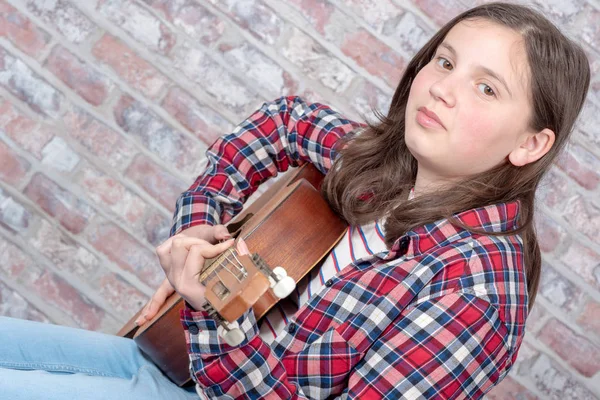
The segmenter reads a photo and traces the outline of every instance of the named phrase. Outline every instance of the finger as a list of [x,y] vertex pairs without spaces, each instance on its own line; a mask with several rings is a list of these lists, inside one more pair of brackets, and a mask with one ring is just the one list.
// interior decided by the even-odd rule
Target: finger
[[197,280],[197,274],[203,269],[205,260],[209,258],[213,258],[221,254],[234,244],[234,239],[231,239],[215,245],[194,245],[190,250],[190,252],[185,262],[181,279],[188,282],[192,281],[193,279]]
[[173,239],[174,240],[175,236],[168,239],[156,247],[155,251],[159,260],[159,262],[164,269],[170,268],[171,259],[170,255],[172,244]]
[[148,302],[143,308],[135,322],[137,325],[141,325],[148,320],[152,319],[156,314],[161,306],[165,303],[167,297],[171,295],[175,291],[167,279],[165,278],[155,293]]
[[250,254],[250,252],[245,241],[240,237],[238,240],[236,247],[238,254],[242,255],[246,255]]
[[214,243],[215,243],[222,240],[226,240],[232,237],[228,230],[226,226],[219,224],[221,225],[216,225],[213,227],[214,231]]
[[[170,263],[168,270],[166,269],[165,271],[168,277],[173,275],[174,269],[181,270],[185,264],[189,250],[192,245],[211,245],[205,240],[193,237],[180,237],[174,239],[171,246]],[[179,275],[179,272],[176,272],[175,275]],[[168,279],[172,282],[174,280]]]

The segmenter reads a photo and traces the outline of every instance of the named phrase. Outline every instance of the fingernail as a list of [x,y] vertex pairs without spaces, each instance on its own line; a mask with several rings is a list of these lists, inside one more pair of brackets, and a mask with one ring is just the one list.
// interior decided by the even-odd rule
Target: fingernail
[[240,238],[237,246],[238,250],[241,255],[245,255],[250,254],[250,252],[245,241],[241,238]]

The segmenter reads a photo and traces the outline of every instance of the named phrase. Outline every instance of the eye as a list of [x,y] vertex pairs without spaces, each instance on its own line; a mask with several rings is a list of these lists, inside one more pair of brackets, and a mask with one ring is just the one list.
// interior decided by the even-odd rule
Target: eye
[[451,70],[453,67],[451,63],[446,59],[443,57],[437,57],[436,60],[437,60],[436,63],[446,70]]
[[479,88],[483,87],[482,93],[486,95],[487,96],[491,96],[495,97],[496,95],[493,89],[488,85],[484,83],[480,83],[478,86]]

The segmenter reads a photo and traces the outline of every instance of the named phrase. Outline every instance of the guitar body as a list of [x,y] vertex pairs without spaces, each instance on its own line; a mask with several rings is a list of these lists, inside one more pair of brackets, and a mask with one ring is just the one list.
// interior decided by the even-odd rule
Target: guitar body
[[[319,190],[323,175],[311,164],[306,164],[292,172],[290,177],[277,183],[226,226],[234,237],[239,236],[243,238],[252,253],[257,253],[264,262],[271,268],[282,266],[297,283],[327,255],[344,234],[347,224],[331,210],[326,202],[320,195]],[[133,338],[141,350],[148,355],[165,374],[178,385],[182,385],[190,380],[189,369],[189,361],[184,334],[180,322],[180,311],[184,305],[180,296],[175,293],[166,302],[154,318],[138,328],[134,323],[140,311],[119,331],[118,335]],[[257,320],[264,316],[279,300],[269,288],[252,307]]]

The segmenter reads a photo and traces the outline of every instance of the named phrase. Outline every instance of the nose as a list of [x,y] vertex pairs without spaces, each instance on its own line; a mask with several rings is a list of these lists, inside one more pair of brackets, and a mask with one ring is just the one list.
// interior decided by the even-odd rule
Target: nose
[[432,96],[437,100],[444,102],[448,107],[454,107],[455,103],[455,97],[450,75],[447,75],[442,78],[434,82],[430,87],[429,91]]

